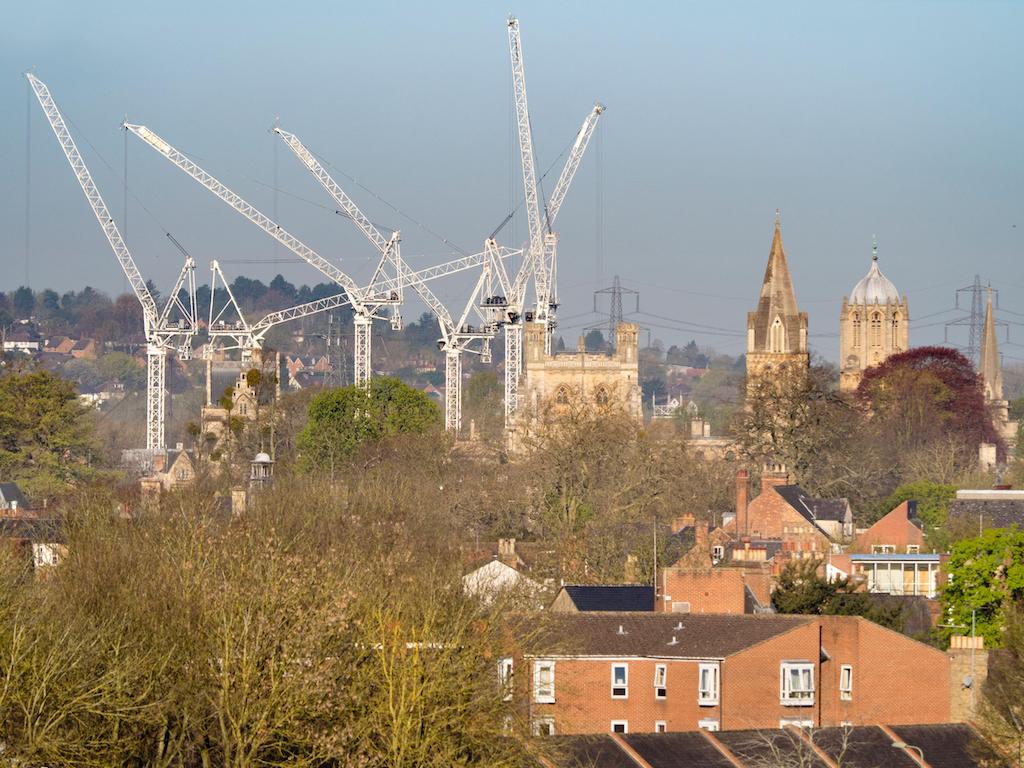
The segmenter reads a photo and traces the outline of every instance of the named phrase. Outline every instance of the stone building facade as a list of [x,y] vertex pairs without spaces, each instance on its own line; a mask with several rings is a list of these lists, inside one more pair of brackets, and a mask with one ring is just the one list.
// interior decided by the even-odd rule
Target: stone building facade
[[522,404],[525,417],[535,420],[548,408],[556,417],[559,410],[580,403],[598,408],[621,407],[638,422],[642,421],[642,398],[638,375],[638,347],[639,327],[633,323],[619,324],[616,334],[615,351],[610,355],[586,352],[581,341],[577,353],[552,355],[545,353],[545,323],[532,322],[525,325],[523,366],[525,375],[522,390],[525,394]]
[[782,242],[780,218],[777,211],[772,243],[757,308],[748,314],[746,360],[748,391],[753,379],[768,375],[782,367],[808,368],[809,362],[807,342],[808,314],[799,310]]
[[853,392],[858,386],[866,368],[878,365],[891,355],[906,351],[909,347],[909,310],[906,296],[901,297],[895,285],[884,276],[878,266],[877,244],[872,248],[872,262],[868,274],[855,285],[849,297],[844,297],[840,314],[840,391]]
[[[1005,398],[993,307],[991,289],[989,289],[986,310],[985,323],[983,331],[979,366],[985,400],[990,412],[995,427],[1000,436],[1006,443],[1011,452],[1015,452],[1019,423],[1009,419],[1009,404]],[[990,452],[995,459],[996,449],[992,445]]]

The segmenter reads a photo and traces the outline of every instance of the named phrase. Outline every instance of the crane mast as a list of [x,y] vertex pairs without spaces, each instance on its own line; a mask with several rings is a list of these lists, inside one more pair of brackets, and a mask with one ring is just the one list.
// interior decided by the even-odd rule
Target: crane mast
[[529,319],[545,323],[545,348],[549,355],[557,303],[556,275],[557,267],[557,236],[552,226],[598,121],[605,108],[598,102],[588,115],[577,135],[550,202],[546,207],[546,233],[540,216],[531,126],[528,107],[521,37],[518,20],[509,16],[508,32],[521,163],[524,184],[525,206],[529,232],[526,257],[513,282],[509,298],[509,322],[505,327],[505,426],[510,428],[518,408],[518,388],[522,370],[522,351],[525,293],[530,276],[534,278],[536,306]]
[[[166,356],[169,347],[176,347],[181,357],[186,360],[191,354],[191,343],[196,331],[194,260],[188,255],[162,313],[158,308],[152,295],[102,197],[48,87],[30,72],[25,74],[45,116],[117,260],[142,308],[147,351],[146,448],[151,451],[162,451],[165,447]],[[188,287],[189,303],[182,302],[180,292],[184,286]],[[176,309],[181,317],[180,321],[171,320],[171,315]]]
[[461,426],[461,380],[462,354],[475,339],[493,337],[493,332],[470,330],[465,321],[471,308],[476,306],[479,293],[485,284],[483,279],[478,280],[458,325],[454,322],[449,311],[423,280],[418,279],[401,258],[398,232],[393,233],[391,238],[385,238],[368,219],[297,136],[276,126],[273,130],[362,232],[382,256],[381,265],[388,261],[395,267],[399,287],[409,284],[437,319],[441,335],[438,346],[445,354],[445,426],[447,430],[458,431]]
[[371,321],[380,306],[397,304],[399,299],[396,288],[377,296],[365,296],[357,284],[345,273],[246,201],[146,126],[125,124],[125,128],[140,138],[225,203],[277,240],[294,253],[341,287],[346,293],[354,311],[355,346],[354,381],[358,386],[367,386],[371,373]]

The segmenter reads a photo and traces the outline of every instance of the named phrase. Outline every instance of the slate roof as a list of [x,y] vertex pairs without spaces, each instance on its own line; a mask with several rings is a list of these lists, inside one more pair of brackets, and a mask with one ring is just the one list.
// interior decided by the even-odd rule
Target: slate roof
[[[767,765],[799,765],[808,768],[826,768],[826,763],[819,758],[794,729],[760,729],[708,733],[699,731],[666,733],[623,734],[618,737],[653,768],[762,768]],[[963,724],[889,726],[899,739],[922,750],[928,765],[934,768],[985,768],[1009,765],[1000,761],[971,727]],[[904,751],[891,747],[893,739],[880,727],[871,725],[848,728],[820,728],[805,732],[822,751],[843,768],[915,768],[919,764]],[[548,764],[562,768],[636,768],[636,764],[611,735],[597,736],[557,736],[542,740]],[[736,764],[729,760],[717,747],[715,742],[733,754]]]
[[562,587],[580,612],[649,612],[654,610],[655,600],[654,586],[649,585],[567,585]]
[[891,726],[891,729],[906,743],[919,747],[932,768],[956,768],[975,765],[984,760],[986,765],[1008,765],[999,761],[998,757],[968,724]]
[[812,497],[798,485],[780,485],[773,489],[792,507],[810,522],[815,523],[820,520],[844,522],[849,505],[845,498],[831,499]]
[[29,502],[16,483],[10,482],[0,482],[0,509],[12,509],[12,502],[17,502],[18,508],[26,510],[31,508]]
[[545,740],[544,745],[546,756],[557,765],[592,768],[636,768],[636,764],[615,742],[610,735],[585,735],[583,736],[555,736]]
[[0,539],[14,539],[25,540],[40,543],[64,543],[64,537],[61,524],[58,520],[43,518],[20,517],[14,518],[2,517],[0,521]]
[[975,524],[982,518],[986,527],[1005,528],[1015,525],[1024,527],[1024,500],[1016,499],[955,499],[949,503],[949,517],[951,521],[964,519]]
[[700,732],[682,732],[684,733],[646,734],[631,734],[623,735],[623,740],[639,754],[653,768],[688,768],[692,766],[700,766],[704,768],[734,768],[732,763]]
[[759,766],[766,765],[787,765],[802,766],[806,768],[830,768],[827,764],[818,757],[811,746],[802,741],[800,735],[790,730],[743,730],[719,732],[715,735],[741,763]]
[[812,620],[807,616],[632,613],[566,613],[549,615],[528,643],[532,655],[573,656],[596,656],[721,659],[768,639],[788,632]]

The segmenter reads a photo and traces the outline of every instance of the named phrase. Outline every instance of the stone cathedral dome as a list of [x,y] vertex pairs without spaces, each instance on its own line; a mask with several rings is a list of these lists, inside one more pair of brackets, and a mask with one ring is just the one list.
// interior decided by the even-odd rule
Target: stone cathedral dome
[[850,299],[851,304],[863,305],[876,303],[883,304],[890,302],[899,303],[900,297],[896,286],[881,273],[878,265],[877,244],[872,248],[872,263],[868,274],[858,282],[851,292]]

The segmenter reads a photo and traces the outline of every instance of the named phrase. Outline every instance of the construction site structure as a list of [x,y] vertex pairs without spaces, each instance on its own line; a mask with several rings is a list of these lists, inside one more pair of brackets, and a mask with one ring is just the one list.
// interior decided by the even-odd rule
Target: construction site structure
[[26,77],[91,208],[134,294],[142,307],[147,364],[146,383],[146,449],[152,452],[165,450],[166,360],[169,351],[176,351],[182,359],[190,359],[192,351],[192,341],[197,331],[194,260],[188,255],[162,310],[157,305],[94,181],[47,86],[30,72]]

